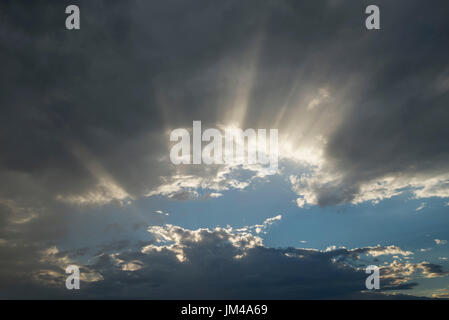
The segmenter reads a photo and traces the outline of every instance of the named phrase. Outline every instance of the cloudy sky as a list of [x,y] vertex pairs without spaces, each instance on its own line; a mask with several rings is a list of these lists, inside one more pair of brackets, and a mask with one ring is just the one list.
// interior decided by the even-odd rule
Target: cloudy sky
[[[14,1],[0,3],[0,298],[116,298],[319,299],[449,297],[449,39],[448,2],[435,0],[430,6],[423,1],[264,0],[70,1]],[[204,128],[277,128],[279,133],[279,169],[274,173],[259,165],[173,165],[170,160],[170,132],[177,128],[191,129],[193,120],[200,120]],[[81,290],[70,291],[65,288],[65,268],[72,263],[81,267]],[[367,31],[365,7],[375,2],[381,9],[381,30]],[[65,7],[77,3],[81,12],[81,30],[65,29]],[[367,292],[365,266],[380,266],[381,290]]]

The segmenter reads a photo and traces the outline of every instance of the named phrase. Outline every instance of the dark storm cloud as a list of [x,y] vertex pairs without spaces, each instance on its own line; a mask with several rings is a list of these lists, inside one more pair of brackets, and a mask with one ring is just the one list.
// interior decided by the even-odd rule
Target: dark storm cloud
[[[213,4],[207,1],[188,3],[181,1],[155,2],[81,1],[82,27],[78,32],[68,32],[64,26],[66,2],[38,1],[31,4],[14,1],[2,3],[1,35],[3,48],[1,52],[2,70],[0,82],[2,89],[2,102],[0,172],[25,172],[50,193],[79,193],[95,185],[96,179],[78,156],[73,154],[72,145],[79,145],[105,168],[129,194],[138,196],[154,187],[160,175],[168,174],[167,163],[159,164],[158,159],[166,154],[166,129],[190,124],[193,119],[214,119],[218,111],[212,106],[224,85],[213,81],[216,61],[245,48],[246,43],[260,28],[260,16],[266,15],[267,4],[255,10],[251,3],[240,4],[236,1]],[[212,74],[207,77],[197,75],[209,68]]]
[[[40,273],[30,270],[21,276],[26,278],[33,274],[25,295],[15,291],[28,283],[23,278],[14,285],[15,289],[9,293],[9,297],[31,298],[39,296],[43,293],[45,297],[84,298],[131,298],[162,299],[166,298],[217,299],[291,299],[305,298],[320,299],[345,298],[387,298],[379,293],[364,293],[366,275],[363,268],[356,268],[351,264],[359,262],[359,267],[364,267],[359,260],[360,254],[391,249],[383,247],[329,250],[325,252],[307,249],[276,249],[264,247],[258,238],[248,233],[219,228],[212,230],[205,229],[191,230],[169,225],[163,228],[152,228],[153,232],[162,234],[171,241],[165,243],[147,242],[133,247],[126,244],[127,250],[99,254],[94,263],[81,268],[81,274],[96,274],[98,281],[88,282],[82,281],[80,291],[68,291],[63,286],[66,276],[63,269],[69,258],[79,255],[78,251],[72,253],[48,250],[40,256]],[[385,272],[381,271],[381,288],[387,290],[405,290],[414,287],[416,283],[404,281],[401,267],[396,265]],[[411,296],[397,296],[402,297],[414,298]],[[116,249],[123,246],[112,246]]]
[[127,8],[111,2],[108,6],[99,3],[83,9],[86,32],[67,34],[63,28],[64,16],[60,14],[65,8],[62,2],[55,6],[42,2],[36,2],[26,10],[15,2],[1,9],[7,19],[3,23],[7,47],[2,53],[2,61],[7,61],[1,81],[6,93],[2,95],[2,131],[2,164],[5,169],[28,172],[46,181],[45,187],[61,189],[86,188],[92,181],[85,169],[71,153],[68,145],[72,140],[85,146],[106,158],[112,150],[121,146],[125,140],[134,138],[145,127],[159,127],[160,119],[156,108],[144,108],[153,104],[151,90],[148,86],[149,74],[158,63],[148,63],[143,69],[134,50],[125,50],[130,46],[127,31],[132,23]]
[[[373,35],[370,43],[365,42],[363,50],[364,56],[356,61],[366,83],[358,99],[354,100],[354,107],[347,113],[338,129],[330,138],[326,153],[335,168],[344,175],[340,183],[327,190],[319,190],[318,203],[322,205],[331,205],[353,200],[359,189],[360,184],[388,175],[433,177],[447,172],[449,168],[449,128],[446,123],[449,118],[449,62],[447,58],[449,51],[449,43],[447,39],[448,21],[446,17],[447,3],[437,2],[425,7],[414,1],[405,3],[381,2],[383,30]],[[400,7],[408,9],[399,13]]]

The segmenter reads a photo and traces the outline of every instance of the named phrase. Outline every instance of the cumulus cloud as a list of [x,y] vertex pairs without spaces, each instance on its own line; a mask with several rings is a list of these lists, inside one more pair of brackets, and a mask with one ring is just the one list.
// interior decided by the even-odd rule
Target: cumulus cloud
[[412,263],[402,263],[396,260],[386,266],[382,266],[381,269],[382,278],[388,280],[389,284],[393,286],[399,286],[408,283],[414,278],[411,277],[417,273],[421,273],[421,277],[428,279],[446,276],[448,273],[441,268],[443,267],[428,262]]
[[[193,230],[171,225],[149,227],[148,230],[153,240],[120,250],[115,249],[108,253],[104,252],[93,258],[90,264],[81,264],[82,282],[82,289],[76,292],[77,297],[100,298],[219,298],[223,299],[240,298],[286,298],[342,298],[385,297],[380,293],[376,295],[364,292],[366,275],[360,257],[363,253],[372,256],[400,254],[407,255],[412,254],[394,246],[385,247],[379,246],[353,249],[335,248],[323,251],[313,249],[281,248],[277,249],[266,247],[253,226],[248,229],[218,228],[213,229],[203,228]],[[60,289],[65,280],[62,270],[66,264],[76,264],[77,257],[84,257],[85,252],[62,252],[53,246],[39,253],[39,268],[32,273],[31,289],[27,291],[27,296],[32,297],[43,292],[52,297],[68,297],[68,290]],[[425,279],[446,275],[441,267],[425,262],[414,264],[410,263],[404,264],[397,261],[381,268],[381,286],[387,291],[404,290],[415,286],[413,274],[421,274]],[[264,225],[280,220],[280,215],[265,221]],[[3,286],[1,293],[4,297],[8,288]]]
[[277,215],[277,216],[269,218],[267,218],[260,226],[259,224],[257,225],[246,227],[248,230],[253,230],[258,234],[262,232],[265,233],[268,231],[265,231],[269,226],[273,224],[282,219],[282,215]]
[[366,253],[374,257],[380,256],[383,255],[397,255],[408,256],[413,254],[413,252],[409,251],[405,251],[398,247],[393,245],[389,246],[382,246],[378,245],[374,247],[370,247],[368,252]]

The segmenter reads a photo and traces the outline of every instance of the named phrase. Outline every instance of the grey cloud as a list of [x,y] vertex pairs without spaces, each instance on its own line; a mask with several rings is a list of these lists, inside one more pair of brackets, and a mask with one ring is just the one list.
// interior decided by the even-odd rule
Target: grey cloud
[[[158,185],[160,176],[174,174],[168,160],[166,130],[181,126],[189,126],[195,118],[214,123],[220,113],[216,105],[220,92],[230,85],[218,73],[227,66],[222,61],[229,56],[237,56],[247,48],[246,44],[260,28],[259,16],[266,15],[267,7],[263,6],[255,11],[251,5],[233,1],[213,5],[206,1],[187,4],[182,1],[155,3],[133,1],[125,4],[115,1],[99,2],[81,1],[83,26],[79,32],[69,32],[63,27],[65,2],[40,1],[32,4],[17,2],[1,4],[2,43],[6,45],[0,57],[4,64],[0,82],[4,91],[0,97],[2,105],[0,171],[10,174],[26,173],[31,183],[39,184],[49,194],[81,194],[95,187],[99,180],[88,166],[95,161],[131,196],[141,196]],[[236,23],[228,23],[230,16]],[[80,155],[78,149],[85,150]]]
[[[0,59],[6,64],[0,81],[4,90],[2,97],[1,171],[6,172],[26,172],[30,179],[48,189],[48,193],[80,194],[95,187],[98,181],[86,164],[89,160],[73,153],[72,144],[79,144],[130,196],[140,196],[160,184],[159,176],[171,176],[174,170],[160,158],[167,157],[166,129],[182,126],[189,127],[192,120],[200,119],[210,125],[223,122],[226,109],[234,109],[237,103],[247,103],[244,127],[270,126],[279,115],[279,129],[289,131],[290,120],[305,116],[296,112],[295,100],[306,102],[313,91],[324,86],[331,88],[331,96],[316,121],[327,124],[328,130],[319,125],[301,130],[306,137],[324,133],[329,141],[325,150],[326,159],[331,167],[343,175],[334,185],[322,185],[315,191],[319,205],[331,205],[351,201],[360,191],[360,184],[388,174],[427,173],[431,176],[447,169],[446,117],[447,43],[444,39],[447,21],[442,10],[423,9],[418,1],[394,2],[382,1],[382,30],[376,33],[364,30],[364,2],[351,5],[336,1],[305,2],[291,1],[244,2],[230,1],[213,5],[205,1],[187,4],[181,1],[159,3],[79,2],[83,9],[83,26],[79,32],[68,32],[62,27],[64,2],[54,3],[43,1],[23,9],[20,2],[2,4],[2,42],[7,44]],[[414,15],[419,15],[421,20],[405,24]],[[432,7],[447,6],[443,1]],[[238,100],[231,100],[234,90]]]
[[[79,256],[79,250],[73,253],[53,251],[46,251],[39,261],[49,261],[48,265],[40,263],[41,272],[34,271],[35,278],[26,297],[32,297],[46,291],[52,297],[79,298],[143,298],[162,299],[166,298],[215,299],[287,299],[310,298],[321,299],[344,298],[388,298],[380,294],[364,293],[366,275],[363,269],[357,268],[353,263],[359,261],[359,254],[373,250],[373,248],[343,249],[324,251],[291,248],[281,249],[267,248],[260,243],[260,239],[249,233],[220,228],[213,230],[204,229],[190,230],[175,226],[167,226],[158,228],[150,228],[156,235],[163,234],[167,242],[148,242],[132,247],[125,244],[126,250],[120,250],[121,246],[112,246],[119,251],[101,254],[93,264],[83,266],[82,272],[99,274],[102,280],[91,282],[82,282],[82,289],[70,296],[67,290],[60,288],[65,278],[60,269],[59,260]],[[382,280],[382,288],[388,290],[405,290],[417,285],[412,282],[402,282],[402,269],[396,266],[384,274],[389,276]],[[422,265],[423,273],[441,272],[440,266]],[[42,287],[34,292],[34,286]],[[1,295],[6,295],[5,287]],[[180,262],[180,253],[184,258]],[[14,297],[14,290],[9,296]],[[380,246],[375,250],[383,250]]]
[[[387,24],[377,36],[373,36],[372,43],[366,46],[372,49],[372,54],[368,54],[360,67],[366,82],[361,93],[339,127],[331,137],[325,152],[334,169],[344,174],[338,186],[344,190],[351,190],[349,195],[341,194],[334,197],[325,188],[318,191],[319,205],[331,205],[353,200],[361,184],[389,175],[403,177],[420,177],[424,180],[446,173],[449,168],[449,146],[448,141],[449,131],[444,119],[449,118],[448,108],[449,98],[447,87],[443,90],[439,89],[443,80],[447,78],[449,70],[447,58],[449,46],[445,38],[445,31],[448,27],[447,22],[442,9],[448,5],[440,2],[431,7],[424,8],[415,2],[402,3],[408,10],[398,16],[389,14],[401,4],[380,3],[384,13],[383,18]],[[423,17],[422,19],[409,23],[402,27],[394,27],[401,23],[405,24],[402,15]]]

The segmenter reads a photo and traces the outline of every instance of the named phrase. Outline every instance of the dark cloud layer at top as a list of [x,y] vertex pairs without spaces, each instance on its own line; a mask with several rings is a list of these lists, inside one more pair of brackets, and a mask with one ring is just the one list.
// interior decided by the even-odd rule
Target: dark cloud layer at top
[[131,195],[140,195],[158,183],[150,167],[168,175],[167,167],[158,164],[157,157],[165,154],[164,129],[188,125],[196,118],[213,123],[222,121],[222,93],[233,88],[235,79],[223,75],[223,69],[236,67],[234,62],[262,33],[259,53],[253,57],[256,73],[245,121],[249,127],[262,123],[269,125],[295,84],[300,83],[300,87],[318,86],[324,83],[337,91],[344,88],[342,81],[359,81],[358,92],[351,93],[351,106],[334,105],[333,109],[344,113],[343,119],[329,139],[326,154],[330,163],[345,176],[337,185],[317,190],[318,204],[328,205],[351,201],[359,191],[359,184],[389,173],[430,171],[438,168],[445,169],[447,164],[447,86],[448,72],[445,10],[434,10],[447,6],[443,1],[424,8],[417,1],[379,3],[382,9],[382,30],[368,33],[363,25],[365,3],[350,4],[337,1],[300,2],[294,1],[236,2],[214,3],[199,1],[189,4],[178,1],[159,3],[127,2],[78,2],[82,10],[82,29],[71,33],[63,28],[65,3],[35,2],[24,10],[20,1],[2,3],[2,108],[1,161],[2,169],[29,173],[52,192],[80,192],[96,182],[70,150],[73,141],[88,149]]
[[[222,88],[208,79],[195,80],[198,70],[202,71],[227,54],[238,50],[259,29],[259,9],[254,12],[250,3],[239,6],[236,1],[213,5],[205,0],[190,5],[180,1],[151,3],[143,2],[80,2],[82,13],[82,30],[69,33],[64,27],[65,3],[40,1],[27,5],[27,10],[18,2],[2,3],[2,41],[4,48],[1,53],[2,67],[1,171],[15,171],[28,173],[51,192],[79,192],[95,184],[95,179],[73,152],[72,144],[81,145],[105,167],[130,194],[140,195],[158,183],[154,173],[167,174],[166,163],[160,166],[157,160],[161,155],[165,156],[166,129],[189,124],[193,119],[213,119],[216,112],[211,104]],[[232,24],[228,23],[230,18],[239,22]]]
[[364,2],[350,4],[337,1],[300,2],[296,1],[228,2],[223,3],[170,1],[162,3],[132,2],[78,2],[82,10],[82,29],[75,32],[64,30],[65,3],[35,2],[23,10],[22,3],[15,1],[2,3],[2,66],[1,171],[25,172],[52,193],[79,193],[95,184],[95,178],[73,152],[72,143],[79,144],[93,155],[129,194],[139,196],[151,189],[159,182],[154,173],[169,174],[168,165],[157,162],[159,157],[166,156],[165,129],[189,125],[195,118],[212,125],[223,120],[223,94],[238,84],[223,70],[238,67],[236,62],[260,38],[258,53],[248,60],[256,65],[245,121],[246,126],[270,125],[296,84],[303,88],[325,84],[338,92],[345,89],[343,82],[358,82],[357,91],[350,94],[350,105],[334,105],[333,110],[345,115],[328,138],[326,156],[333,168],[344,175],[336,186],[324,186],[316,191],[319,205],[330,205],[352,200],[359,191],[360,184],[387,174],[445,170],[448,162],[447,120],[448,43],[445,39],[446,19],[443,1],[424,7],[417,1],[392,2],[382,1],[382,30],[368,33],[364,27]]

